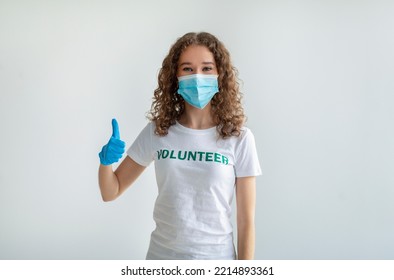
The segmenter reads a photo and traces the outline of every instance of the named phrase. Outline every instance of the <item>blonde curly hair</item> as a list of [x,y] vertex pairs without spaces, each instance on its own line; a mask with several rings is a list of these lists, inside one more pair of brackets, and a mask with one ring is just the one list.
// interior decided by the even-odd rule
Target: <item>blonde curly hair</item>
[[239,136],[242,127],[246,119],[241,102],[242,95],[239,90],[238,72],[236,68],[232,65],[229,52],[222,43],[216,37],[209,33],[205,32],[199,33],[188,33],[178,39],[171,48],[168,54],[163,61],[158,77],[158,86],[155,91],[151,108],[147,116],[149,120],[155,123],[156,127],[155,133],[160,136],[164,136],[168,134],[169,127],[175,124],[184,111],[185,106],[184,99],[177,93],[178,85],[177,75],[178,63],[181,54],[189,45],[201,45],[207,47],[213,54],[218,72],[218,76],[219,92],[215,94],[211,101],[212,114],[219,134],[222,138],[227,138],[231,136]]

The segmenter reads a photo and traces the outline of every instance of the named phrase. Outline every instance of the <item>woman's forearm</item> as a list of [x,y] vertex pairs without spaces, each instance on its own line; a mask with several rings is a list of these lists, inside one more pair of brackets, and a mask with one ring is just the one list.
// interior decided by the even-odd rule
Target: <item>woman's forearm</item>
[[104,165],[100,164],[99,171],[99,185],[102,198],[105,201],[109,201],[113,200],[118,197],[119,189],[119,183],[117,177],[113,171],[112,166],[113,165]]
[[254,259],[255,243],[255,227],[253,222],[248,223],[244,223],[240,222],[242,223],[238,226],[238,245],[237,243],[238,251],[238,259],[241,260],[250,260]]
[[249,260],[254,258],[255,244],[255,202],[256,190],[255,177],[243,177],[237,178],[236,187],[237,209],[237,220],[238,242],[237,246],[238,250],[238,259],[243,260]]
[[104,201],[111,201],[119,197],[139,176],[143,172],[146,167],[138,164],[133,160],[127,156],[118,167],[114,172],[111,165],[104,165],[100,164],[99,171],[99,185],[102,197]]

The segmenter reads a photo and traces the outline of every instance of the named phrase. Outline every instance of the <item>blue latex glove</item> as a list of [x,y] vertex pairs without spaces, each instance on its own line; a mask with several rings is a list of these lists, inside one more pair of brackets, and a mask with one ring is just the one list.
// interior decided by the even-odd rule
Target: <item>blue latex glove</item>
[[121,140],[120,139],[119,127],[117,122],[116,119],[112,119],[112,128],[113,132],[111,137],[108,143],[104,146],[103,147],[100,153],[99,152],[100,163],[104,165],[110,165],[114,163],[119,161],[119,160],[122,156],[125,150],[125,142]]

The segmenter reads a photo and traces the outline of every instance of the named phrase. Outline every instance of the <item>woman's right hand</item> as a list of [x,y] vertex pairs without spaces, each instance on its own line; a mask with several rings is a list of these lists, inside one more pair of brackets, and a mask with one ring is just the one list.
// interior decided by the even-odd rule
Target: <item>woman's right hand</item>
[[112,201],[121,195],[138,177],[142,173],[146,167],[136,163],[130,156],[126,156],[122,163],[117,168],[115,172],[113,170],[111,164],[118,161],[122,156],[125,150],[125,143],[120,139],[119,128],[116,119],[112,119],[112,128],[113,130],[112,135],[108,143],[104,146],[99,154],[101,164],[99,167],[99,185],[101,194],[104,201]]
[[119,160],[122,156],[125,150],[125,142],[120,139],[119,127],[117,122],[116,119],[112,119],[112,135],[106,145],[104,145],[100,153],[99,152],[100,163],[103,165],[110,165],[114,163],[119,161]]

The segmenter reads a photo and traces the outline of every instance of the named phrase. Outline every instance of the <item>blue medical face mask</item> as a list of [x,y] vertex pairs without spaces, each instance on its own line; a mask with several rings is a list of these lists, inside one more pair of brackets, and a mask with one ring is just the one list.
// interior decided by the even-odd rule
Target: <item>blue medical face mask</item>
[[178,92],[184,99],[187,102],[191,105],[197,108],[202,109],[208,104],[215,94],[219,91],[218,84],[217,75],[192,74],[194,75],[190,75],[178,77]]

